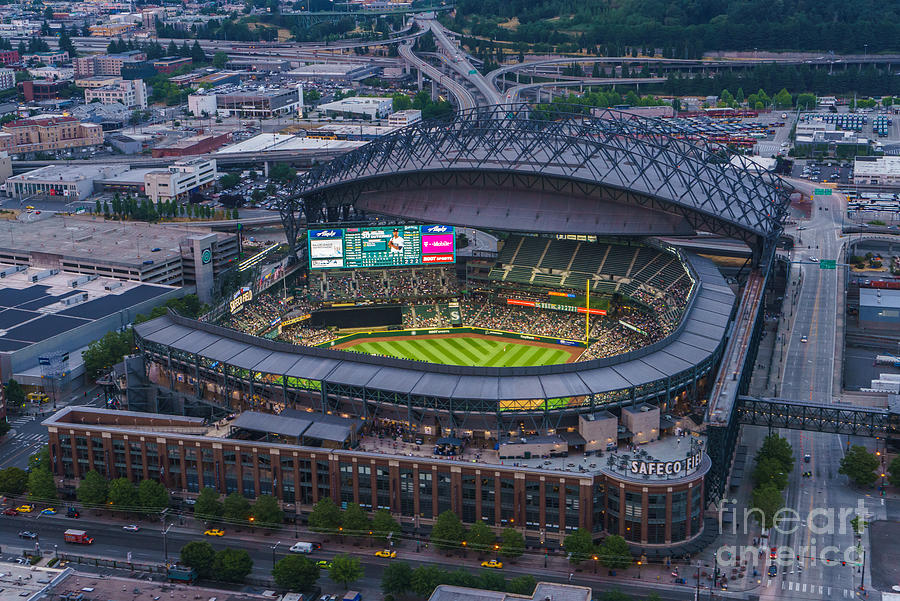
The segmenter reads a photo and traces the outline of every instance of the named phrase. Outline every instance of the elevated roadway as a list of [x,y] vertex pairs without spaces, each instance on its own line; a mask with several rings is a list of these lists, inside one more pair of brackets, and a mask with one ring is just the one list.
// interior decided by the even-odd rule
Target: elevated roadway
[[541,90],[550,88],[573,87],[596,86],[634,85],[639,86],[643,84],[666,83],[666,78],[586,78],[581,80],[563,81],[534,83],[518,85],[508,90],[505,98],[505,102],[518,103],[524,94],[536,90],[539,94]]
[[412,43],[406,42],[398,47],[400,56],[409,64],[431,78],[435,82],[446,89],[454,98],[459,109],[464,110],[475,108],[477,104],[473,95],[467,88],[452,77],[418,56],[412,51]]
[[420,17],[415,20],[422,28],[426,28],[432,32],[436,43],[448,59],[445,63],[475,88],[488,105],[496,105],[501,103],[501,96],[495,86],[484,77],[473,65],[462,50],[448,37],[448,31],[434,18]]

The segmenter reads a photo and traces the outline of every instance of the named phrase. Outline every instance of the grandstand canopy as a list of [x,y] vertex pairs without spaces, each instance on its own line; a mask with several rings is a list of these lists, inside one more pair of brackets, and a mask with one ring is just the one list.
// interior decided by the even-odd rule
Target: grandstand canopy
[[300,178],[294,196],[283,201],[282,214],[288,234],[295,231],[301,197],[311,214],[316,207],[353,204],[369,211],[421,221],[527,232],[626,235],[686,235],[704,230],[746,241],[759,259],[764,250],[771,252],[788,204],[788,189],[777,177],[750,169],[751,163],[717,145],[688,140],[687,132],[672,131],[671,123],[605,110],[599,116],[569,115],[548,121],[536,117],[525,104],[510,106],[485,107],[459,112],[449,119],[420,122],[379,139],[307,172]]

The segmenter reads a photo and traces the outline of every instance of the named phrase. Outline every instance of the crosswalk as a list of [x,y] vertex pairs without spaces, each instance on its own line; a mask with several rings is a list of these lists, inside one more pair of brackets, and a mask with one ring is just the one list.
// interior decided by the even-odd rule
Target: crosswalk
[[822,598],[832,599],[836,598],[855,599],[858,593],[853,589],[840,588],[836,589],[826,586],[803,582],[798,582],[787,580],[782,580],[781,585],[781,590],[799,593],[804,593]]
[[46,441],[50,438],[47,434],[43,433],[29,433],[31,434],[17,435],[16,440],[20,442],[37,442]]
[[10,421],[13,428],[19,427],[31,422],[34,420],[34,416],[22,416]]

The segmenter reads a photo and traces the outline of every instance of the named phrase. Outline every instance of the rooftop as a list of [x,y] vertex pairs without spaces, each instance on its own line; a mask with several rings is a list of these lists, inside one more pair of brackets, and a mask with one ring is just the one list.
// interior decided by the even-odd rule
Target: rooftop
[[337,101],[320,105],[319,104],[318,109],[323,110],[342,110],[343,108],[368,107],[377,107],[383,103],[388,102],[392,102],[392,98],[380,97],[350,97]]
[[13,176],[9,179],[27,182],[44,182],[48,181],[73,182],[89,179],[97,179],[112,176],[122,171],[128,171],[127,165],[47,165],[19,175]]
[[[62,271],[34,282],[30,279],[37,274],[48,274],[46,269],[32,267],[13,273],[10,265],[0,265],[0,269],[6,272],[0,292],[0,351],[12,352],[72,330],[96,320],[172,291],[174,287],[102,277],[72,285],[81,275]],[[104,289],[111,282],[122,282],[113,290]]]
[[555,601],[590,601],[592,597],[592,590],[586,587],[555,583],[539,582],[532,595],[521,595],[488,590],[448,585],[441,585],[436,588],[428,601],[544,601],[548,599]]
[[865,157],[856,157],[854,164],[854,177],[860,177],[876,175],[883,176],[900,176],[900,156],[889,156],[873,157],[867,156]]
[[[138,579],[74,572],[70,574],[54,587],[54,592],[60,595],[70,592],[75,593],[84,592],[86,599],[106,600],[151,601],[162,599],[170,601],[192,601],[196,599],[210,600],[217,599],[224,601],[273,601],[274,597],[239,592]],[[20,597],[14,601],[21,601]],[[123,591],[128,591],[126,595]],[[0,601],[4,601],[1,596]]]
[[860,288],[860,307],[866,307],[885,308],[896,309],[900,308],[900,291],[896,290],[867,288]]
[[62,581],[72,572],[67,570],[39,567],[33,567],[11,562],[0,562],[0,601],[28,601],[39,598],[44,591],[50,588],[55,583]]
[[178,139],[160,144],[155,147],[157,149],[169,148],[176,149],[185,149],[204,142],[205,141],[221,137],[224,134],[200,134]]
[[[39,248],[41,252],[75,258],[80,257],[89,259],[93,262],[107,260],[111,263],[140,266],[144,260],[153,259],[156,263],[180,254],[180,242],[189,236],[209,232],[203,228],[172,225],[154,225],[136,222],[118,222],[88,217],[68,217],[57,215],[49,215],[45,218],[29,221],[7,220],[0,232],[0,250],[28,254]],[[152,252],[152,248],[161,248],[156,252]],[[219,237],[228,237],[226,233]]]
[[332,140],[302,137],[292,135],[264,133],[217,150],[217,154],[226,154],[248,152],[266,152],[288,150],[347,150],[355,148],[366,143],[360,141]]

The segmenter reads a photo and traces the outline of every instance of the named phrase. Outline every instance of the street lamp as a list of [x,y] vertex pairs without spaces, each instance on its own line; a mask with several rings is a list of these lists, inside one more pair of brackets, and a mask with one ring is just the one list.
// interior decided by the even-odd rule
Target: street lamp
[[277,547],[281,544],[281,541],[277,541],[274,546],[273,544],[272,551],[272,562],[273,568],[274,570],[276,559],[276,551]]
[[162,533],[164,550],[164,559],[167,564],[168,562],[167,536],[169,530],[175,523],[171,523]]

